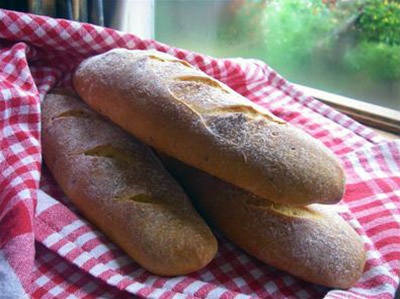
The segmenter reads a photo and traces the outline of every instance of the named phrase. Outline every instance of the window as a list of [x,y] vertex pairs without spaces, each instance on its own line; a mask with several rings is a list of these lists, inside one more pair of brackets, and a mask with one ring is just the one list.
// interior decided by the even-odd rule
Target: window
[[219,57],[248,57],[263,60],[292,82],[393,109],[400,110],[400,3],[396,1],[366,0],[264,0],[260,1],[228,0],[213,1],[209,0],[155,0],[155,39],[179,47]]

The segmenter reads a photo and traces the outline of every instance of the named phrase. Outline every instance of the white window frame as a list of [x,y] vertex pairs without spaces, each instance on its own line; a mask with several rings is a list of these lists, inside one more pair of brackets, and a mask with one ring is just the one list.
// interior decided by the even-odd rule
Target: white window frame
[[110,26],[115,29],[125,32],[134,34],[143,39],[153,39],[154,37],[155,4],[155,0],[119,0],[116,4],[114,17],[113,15]]

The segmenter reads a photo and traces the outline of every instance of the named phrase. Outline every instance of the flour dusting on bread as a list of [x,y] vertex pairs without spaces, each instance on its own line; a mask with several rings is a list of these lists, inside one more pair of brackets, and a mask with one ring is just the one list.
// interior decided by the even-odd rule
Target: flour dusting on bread
[[253,103],[225,85],[185,62],[167,54],[154,51],[116,49],[85,60],[74,74],[73,82],[77,91],[90,106],[144,142],[155,148],[188,164],[245,189],[252,193],[275,202],[300,205],[314,203],[336,203],[342,198],[344,190],[344,172],[337,158],[321,143],[300,130],[294,128],[265,109]]
[[169,174],[150,148],[89,108],[74,96],[59,94],[48,94],[45,99],[42,108],[42,140],[44,160],[61,188],[86,218],[100,228],[103,232],[123,249],[137,262],[153,273],[164,275],[179,275],[202,269],[214,256],[217,249],[216,240],[204,221],[196,212],[189,199],[178,184]]

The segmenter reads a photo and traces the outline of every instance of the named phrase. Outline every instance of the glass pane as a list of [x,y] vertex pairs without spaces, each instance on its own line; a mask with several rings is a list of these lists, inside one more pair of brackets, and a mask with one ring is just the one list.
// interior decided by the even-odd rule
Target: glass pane
[[248,57],[263,60],[292,82],[399,110],[400,105],[400,1],[362,0],[266,0],[260,1],[226,0],[213,1],[209,0],[156,0],[155,39],[179,47],[219,57]]

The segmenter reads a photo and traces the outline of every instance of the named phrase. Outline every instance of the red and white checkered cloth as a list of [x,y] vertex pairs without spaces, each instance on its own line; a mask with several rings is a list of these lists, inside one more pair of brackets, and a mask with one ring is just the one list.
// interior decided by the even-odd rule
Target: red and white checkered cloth
[[[229,60],[215,59],[175,48],[150,40],[142,40],[132,35],[91,25],[8,11],[0,9],[0,247],[0,298],[130,298],[134,295],[147,298],[320,298],[392,298],[399,283],[400,261],[400,141],[384,141],[367,128],[321,103],[303,94],[263,63],[255,60],[233,59]],[[332,207],[361,234],[367,251],[367,262],[364,274],[358,283],[349,290],[332,290],[303,281],[266,265],[249,256],[219,235],[219,253],[208,267],[191,275],[168,278],[152,275],[136,264],[95,228],[83,219],[59,189],[41,161],[40,128],[40,101],[53,86],[69,86],[71,72],[83,58],[117,47],[135,49],[155,49],[166,52],[192,63],[210,75],[226,83],[238,92],[319,139],[336,153],[343,163],[347,174],[346,192],[342,202]]]

